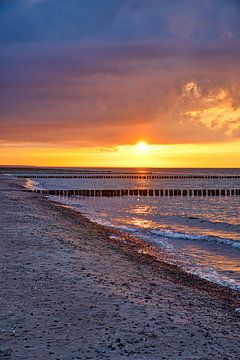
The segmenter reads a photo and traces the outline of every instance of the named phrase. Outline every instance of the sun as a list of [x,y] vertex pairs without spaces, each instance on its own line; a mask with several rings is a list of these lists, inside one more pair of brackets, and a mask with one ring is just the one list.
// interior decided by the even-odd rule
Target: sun
[[144,141],[140,141],[135,145],[135,149],[138,154],[143,154],[149,152],[149,145]]

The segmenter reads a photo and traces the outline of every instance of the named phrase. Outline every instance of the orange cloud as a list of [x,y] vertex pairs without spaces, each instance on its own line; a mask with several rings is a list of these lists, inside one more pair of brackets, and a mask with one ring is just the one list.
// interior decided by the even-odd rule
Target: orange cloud
[[189,121],[197,125],[200,124],[204,125],[206,129],[213,130],[219,130],[229,138],[234,137],[235,132],[240,128],[240,107],[234,107],[233,105],[234,101],[228,89],[221,88],[217,89],[213,89],[209,90],[207,94],[203,95],[199,86],[195,81],[189,83],[184,86],[184,90],[183,96],[186,96],[186,90],[188,95],[193,97],[198,100],[193,106],[192,104],[193,109],[185,111],[183,115],[189,119]]

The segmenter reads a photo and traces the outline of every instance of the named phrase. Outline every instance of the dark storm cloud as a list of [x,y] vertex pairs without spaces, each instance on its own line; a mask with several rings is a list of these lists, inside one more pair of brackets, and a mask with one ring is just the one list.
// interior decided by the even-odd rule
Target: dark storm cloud
[[76,40],[87,35],[97,35],[110,25],[119,8],[126,2],[123,0],[105,0],[101,1],[91,0],[89,1],[81,0],[12,0],[0,3],[0,41],[5,44],[12,43],[20,43],[42,41],[53,41]]
[[7,44],[42,41],[76,41],[80,39],[90,37],[129,40],[158,38],[163,39],[176,38],[189,39],[207,43],[221,39],[237,39],[240,32],[239,21],[240,6],[239,1],[229,0],[175,0],[169,1],[159,0],[54,0],[5,0],[0,3],[0,42]]

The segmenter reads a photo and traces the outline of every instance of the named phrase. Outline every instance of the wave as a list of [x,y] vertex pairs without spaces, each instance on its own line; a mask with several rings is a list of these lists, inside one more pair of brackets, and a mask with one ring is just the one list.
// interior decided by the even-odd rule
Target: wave
[[180,232],[174,232],[170,230],[168,230],[150,229],[151,234],[167,238],[189,240],[195,241],[198,240],[211,242],[215,242],[216,243],[230,246],[234,248],[240,249],[240,241],[236,241],[231,239],[226,238],[222,238],[215,236],[208,235],[204,235],[188,234]]
[[[161,240],[165,239],[178,239],[194,241],[206,241],[222,245],[226,245],[236,249],[240,249],[240,241],[232,239],[210,235],[206,235],[192,234],[167,229],[151,228],[142,228],[129,226],[126,220],[125,224],[117,224],[113,222],[107,217],[102,217],[102,211],[96,212],[89,212],[89,209],[84,209],[81,205],[81,212],[83,213],[92,220],[102,225],[112,227],[124,231],[129,232],[135,235],[144,239],[147,236],[149,242],[154,236],[154,243],[157,236],[159,245],[161,244],[164,248],[172,248],[172,244],[167,243]],[[65,204],[70,205],[66,199],[58,199],[57,201]],[[74,204],[70,204],[75,210],[80,211],[79,207]]]
[[153,216],[153,218],[157,220],[154,221],[166,221],[169,223],[175,222],[173,223],[176,224],[176,221],[177,222],[185,224],[190,221],[191,221],[191,226],[197,225],[206,226],[212,225],[221,229],[224,228],[228,228],[231,230],[235,231],[239,231],[239,225],[236,220],[234,221],[230,221],[233,219],[227,219],[227,221],[217,220],[219,219],[213,220],[212,219],[205,217],[201,217],[193,215],[186,215],[184,216],[172,214],[164,215],[159,215],[158,213],[158,216]]
[[28,189],[34,190],[36,189],[40,189],[41,187],[40,188],[40,183],[38,181],[30,179],[26,179],[25,182],[24,186]]

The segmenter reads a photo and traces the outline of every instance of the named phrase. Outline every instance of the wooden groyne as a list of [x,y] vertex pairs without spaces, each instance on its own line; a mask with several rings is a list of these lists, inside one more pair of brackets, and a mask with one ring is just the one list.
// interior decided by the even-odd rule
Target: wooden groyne
[[141,179],[147,179],[151,180],[162,179],[239,179],[240,175],[74,175],[76,174],[68,175],[56,175],[52,174],[48,175],[29,175],[31,174],[24,175],[20,174],[22,175],[14,175],[15,177],[22,178],[26,178],[35,179],[33,178],[44,179],[50,178],[59,179]]
[[10,174],[14,176],[22,175],[25,176],[30,176],[31,174],[35,175],[39,174],[40,175],[52,175],[50,174],[65,175],[95,175],[99,174],[101,175],[106,174],[121,175],[119,174],[126,175],[134,175],[145,174],[149,175],[153,173],[152,172],[146,171],[136,172],[122,171],[118,172],[109,170],[96,171],[92,170],[75,170],[59,169],[55,170],[51,169],[38,170],[16,169],[7,169],[3,170],[0,170],[0,174]]
[[96,170],[73,168],[49,168],[51,167],[43,168],[38,168],[32,167],[34,168],[28,167],[10,167],[0,166],[0,173],[5,174],[5,173],[16,174],[46,174],[50,173],[65,174],[73,173],[80,174],[97,174],[112,173],[112,171],[110,170],[103,170],[105,169],[100,170]]
[[88,189],[90,190],[82,189],[72,189],[68,190],[58,189],[32,189],[34,190],[26,189],[26,191],[49,195],[62,196],[70,197],[68,196],[93,197],[110,197],[133,196],[141,196],[172,197],[180,196],[199,197],[205,197],[228,196],[240,196],[240,188],[226,189],[209,189],[203,188],[205,189]]

